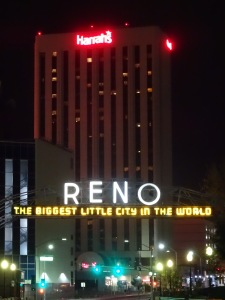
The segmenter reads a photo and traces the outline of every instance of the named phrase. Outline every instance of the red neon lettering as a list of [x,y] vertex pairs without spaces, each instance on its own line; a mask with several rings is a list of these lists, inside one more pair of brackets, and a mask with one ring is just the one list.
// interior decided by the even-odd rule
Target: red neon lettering
[[98,36],[86,37],[82,35],[77,35],[76,38],[76,44],[79,45],[86,45],[103,44],[107,44],[112,43],[112,33],[110,31],[106,31],[106,34],[102,33],[99,35]]

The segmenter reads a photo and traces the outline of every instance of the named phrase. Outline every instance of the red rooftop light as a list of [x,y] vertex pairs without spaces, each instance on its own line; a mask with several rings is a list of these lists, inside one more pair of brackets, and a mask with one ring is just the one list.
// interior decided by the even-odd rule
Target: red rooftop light
[[166,46],[171,52],[173,50],[173,46],[172,42],[168,39],[166,39]]

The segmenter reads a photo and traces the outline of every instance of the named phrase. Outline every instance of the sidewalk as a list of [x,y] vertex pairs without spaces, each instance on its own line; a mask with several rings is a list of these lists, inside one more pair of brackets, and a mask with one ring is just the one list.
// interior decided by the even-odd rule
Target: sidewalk
[[74,299],[66,299],[69,300],[74,300],[78,299],[87,300],[102,300],[119,299],[136,299],[149,300],[151,298],[151,294],[149,293],[139,293],[141,294],[135,293],[131,293],[133,294],[124,294],[106,295],[105,296],[103,295],[98,297],[88,298],[84,298],[82,297]]

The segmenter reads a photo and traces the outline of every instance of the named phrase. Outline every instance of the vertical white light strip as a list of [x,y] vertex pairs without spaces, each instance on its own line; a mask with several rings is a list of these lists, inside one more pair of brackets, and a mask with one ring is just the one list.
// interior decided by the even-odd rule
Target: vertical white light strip
[[5,162],[5,199],[6,197],[5,206],[5,239],[4,248],[5,254],[10,255],[12,254],[12,223],[11,208],[12,204],[13,186],[13,160],[11,159],[6,159]]
[[[20,204],[23,205],[27,205],[27,201],[28,183],[28,161],[26,160],[20,160]],[[20,222],[20,255],[27,255],[28,251],[27,250],[27,238],[28,240],[27,231],[27,219],[23,218],[23,220],[21,217]]]

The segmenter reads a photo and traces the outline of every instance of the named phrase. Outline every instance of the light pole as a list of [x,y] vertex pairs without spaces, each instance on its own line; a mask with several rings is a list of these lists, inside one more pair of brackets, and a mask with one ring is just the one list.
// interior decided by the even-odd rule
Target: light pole
[[208,267],[207,269],[208,273],[209,273],[207,277],[208,277],[208,285],[210,288],[212,284],[212,280],[210,276],[210,270],[209,272],[210,268],[210,263],[211,263],[210,259],[213,254],[213,248],[209,246],[206,248],[205,254],[206,252],[206,255],[208,258],[206,262],[207,265],[208,263]]
[[[43,256],[39,253],[42,252],[38,249],[41,248],[43,246],[45,246],[45,251],[47,247],[47,249],[52,250],[54,249],[54,244],[52,244],[56,241],[67,241],[67,238],[58,238],[46,241],[45,241],[37,245],[36,246],[35,254],[36,260],[36,279],[40,286],[40,291],[42,291],[43,297],[45,300],[46,296],[46,282],[47,278],[46,269],[46,262],[53,261],[53,256],[47,255],[43,255]],[[42,275],[40,271],[41,267],[41,262],[43,262],[43,273]]]
[[153,248],[154,247],[150,246],[150,268],[149,273],[150,285],[151,299],[155,299],[154,298],[153,292],[154,294],[153,285],[153,261],[152,263],[153,257]]
[[167,262],[167,266],[169,269],[169,281],[170,293],[171,295],[172,283],[172,278],[171,274],[173,265],[173,262],[170,258]]
[[[152,300],[154,298],[153,295],[153,291],[154,293],[153,288],[153,246],[148,246],[144,244],[141,244],[141,246],[143,246],[147,248],[148,250],[145,251],[150,251],[150,263],[149,274],[149,278],[150,290]],[[139,258],[139,263],[140,261],[140,256]]]
[[191,254],[192,252],[192,258],[193,260],[195,255],[196,256],[199,258],[199,265],[198,276],[196,276],[197,280],[197,284],[200,288],[202,285],[202,260],[201,256],[197,253],[193,251],[189,251]]
[[189,251],[186,258],[190,265],[189,268],[189,281],[190,279],[189,288],[189,292],[191,296],[192,293],[192,274],[191,263],[193,259],[193,251]]
[[[175,255],[175,266],[177,270],[178,262],[178,256],[177,251],[170,247],[168,247],[166,246],[166,252],[168,252],[173,251]],[[161,250],[165,249],[165,244],[164,243],[160,243],[158,246],[160,250]]]
[[8,298],[9,294],[8,296],[6,292],[6,277],[5,275],[6,269],[10,268],[11,271],[15,271],[16,269],[16,265],[13,263],[9,264],[9,263],[5,258],[1,263],[1,267],[3,270],[3,283],[4,289],[3,294],[3,298],[6,298],[6,295]]
[[162,280],[161,276],[162,278],[163,264],[160,262],[158,262],[156,266],[156,268],[159,272],[159,276],[160,290],[160,296],[162,296]]

